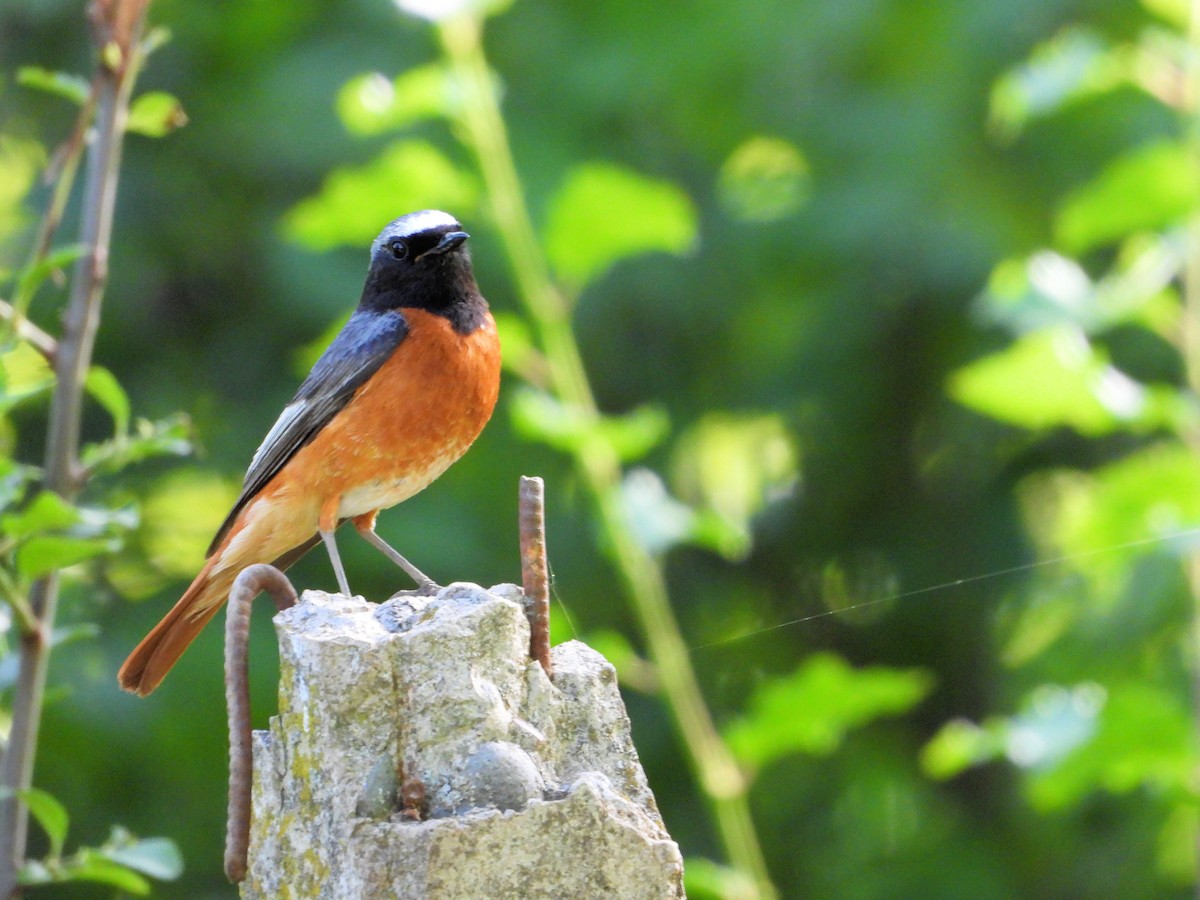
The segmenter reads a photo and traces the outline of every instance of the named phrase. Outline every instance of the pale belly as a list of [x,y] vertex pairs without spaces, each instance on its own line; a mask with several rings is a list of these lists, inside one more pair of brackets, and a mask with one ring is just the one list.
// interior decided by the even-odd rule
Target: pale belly
[[433,460],[429,466],[419,473],[411,473],[403,477],[392,480],[379,480],[359,485],[348,490],[341,495],[337,514],[339,519],[346,519],[394,506],[425,489],[463,455],[468,446],[463,446],[449,451]]

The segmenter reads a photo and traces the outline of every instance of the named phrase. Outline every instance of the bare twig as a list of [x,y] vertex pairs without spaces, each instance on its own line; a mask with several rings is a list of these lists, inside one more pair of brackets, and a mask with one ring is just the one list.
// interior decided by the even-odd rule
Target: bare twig
[[532,605],[528,612],[531,626],[530,656],[541,664],[547,675],[551,675],[548,571],[544,516],[544,484],[542,478],[521,476],[519,484],[519,533],[523,588]]
[[255,564],[241,571],[235,580],[230,593],[226,618],[225,661],[225,678],[230,747],[230,767],[225,870],[230,881],[237,883],[244,879],[247,871],[251,794],[253,772],[247,647],[249,632],[251,603],[263,590],[269,594],[280,612],[296,604],[297,597],[294,587],[280,570],[268,564]]
[[[51,405],[45,462],[46,487],[70,500],[79,492],[78,451],[84,380],[90,366],[108,268],[108,255],[122,144],[132,88],[140,62],[138,46],[148,0],[97,0],[90,10],[98,52],[95,133],[88,156],[79,241],[88,249],[76,262],[56,362],[57,381]],[[31,785],[49,654],[49,637],[54,625],[58,593],[58,573],[53,572],[33,584],[29,602],[38,625],[22,632],[9,738],[0,773],[4,797],[0,802],[0,897],[11,897],[17,890],[17,874],[24,859],[29,814],[19,795]]]

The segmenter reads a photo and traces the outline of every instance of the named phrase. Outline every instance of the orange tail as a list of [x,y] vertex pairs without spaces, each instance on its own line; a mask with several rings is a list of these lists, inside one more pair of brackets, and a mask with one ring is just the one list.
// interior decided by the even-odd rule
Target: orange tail
[[221,608],[227,599],[234,573],[226,568],[210,579],[210,571],[220,556],[219,552],[208,561],[179,601],[131,653],[118,672],[119,685],[125,690],[143,696],[153,692],[201,630]]

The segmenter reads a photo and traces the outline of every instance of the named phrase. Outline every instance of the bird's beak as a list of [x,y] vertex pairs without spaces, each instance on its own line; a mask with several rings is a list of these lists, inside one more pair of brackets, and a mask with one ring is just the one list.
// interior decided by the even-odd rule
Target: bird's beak
[[425,257],[431,255],[441,255],[453,250],[465,242],[470,235],[464,231],[447,232],[441,239],[437,245],[419,256],[416,261],[419,261]]

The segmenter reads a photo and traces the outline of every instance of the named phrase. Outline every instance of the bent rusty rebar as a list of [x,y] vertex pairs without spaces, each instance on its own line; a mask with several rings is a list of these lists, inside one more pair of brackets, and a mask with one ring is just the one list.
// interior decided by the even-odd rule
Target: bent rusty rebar
[[296,590],[280,570],[269,564],[254,564],[242,570],[235,580],[230,593],[226,618],[225,663],[225,682],[230,744],[230,768],[226,847],[224,864],[227,877],[234,883],[240,882],[246,877],[249,837],[251,793],[253,773],[250,706],[248,676],[248,642],[251,603],[263,590],[269,594],[280,612],[297,602]]

